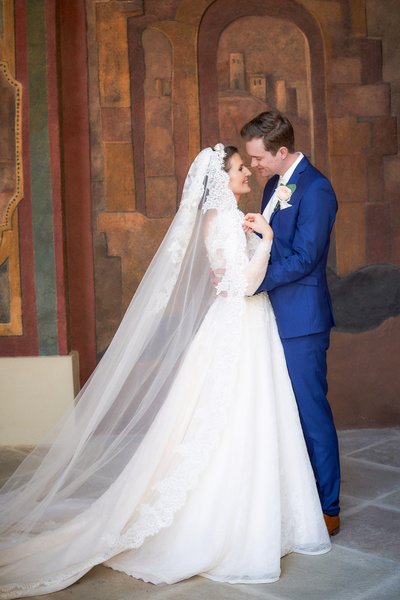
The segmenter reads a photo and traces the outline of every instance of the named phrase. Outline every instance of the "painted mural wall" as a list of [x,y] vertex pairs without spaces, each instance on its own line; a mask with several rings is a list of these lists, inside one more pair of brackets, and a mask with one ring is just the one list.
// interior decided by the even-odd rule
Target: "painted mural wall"
[[14,12],[12,2],[5,0],[0,3],[0,160],[0,336],[17,335],[22,334],[22,315],[20,273],[20,258],[18,246],[18,221],[17,206],[23,195],[22,146],[22,84],[16,80],[15,61],[15,38],[12,20]]
[[[216,69],[218,74],[218,110],[219,134],[225,142],[234,145],[240,143],[240,130],[243,124],[262,111],[276,109],[287,114],[295,129],[297,146],[308,156],[314,158],[314,146],[311,132],[312,118],[310,97],[311,87],[308,68],[309,60],[309,51],[305,37],[293,23],[280,19],[266,16],[258,17],[239,17],[224,29],[219,38]],[[243,198],[243,210],[259,210],[260,199],[265,182],[254,175],[252,179],[252,194]]]
[[[400,335],[400,159],[398,146],[400,105],[398,30],[400,23],[400,0],[281,0],[203,0],[146,0],[35,0],[2,0],[0,6],[16,12],[15,44],[6,42],[16,59],[16,81],[21,83],[25,104],[22,111],[25,193],[20,205],[24,236],[19,238],[16,223],[6,230],[14,236],[14,252],[0,245],[0,323],[10,320],[12,301],[20,301],[20,333],[2,333],[0,352],[4,354],[80,352],[83,381],[107,347],[130,300],[175,213],[187,168],[201,147],[219,142],[238,145],[245,157],[239,133],[244,122],[261,111],[276,108],[286,113],[295,126],[296,144],[333,182],[340,205],[329,260],[329,279],[337,322],[329,355],[330,397],[339,427],[400,423],[400,376],[396,364]],[[252,193],[242,200],[242,210],[257,210],[265,181],[252,175]],[[10,284],[11,257],[22,265],[20,289]],[[6,163],[10,141],[0,148],[0,166]],[[3,108],[0,117],[10,124],[12,113]],[[2,18],[0,36],[8,21]]]

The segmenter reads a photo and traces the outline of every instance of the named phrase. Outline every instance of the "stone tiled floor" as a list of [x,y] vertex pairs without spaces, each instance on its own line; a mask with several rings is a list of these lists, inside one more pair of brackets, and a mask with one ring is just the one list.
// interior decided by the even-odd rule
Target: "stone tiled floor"
[[[342,530],[333,540],[334,544],[331,552],[325,555],[312,557],[292,554],[282,559],[282,576],[278,583],[264,585],[238,585],[218,584],[199,577],[173,585],[155,586],[141,582],[101,566],[94,569],[80,581],[66,590],[37,598],[52,600],[201,600],[250,600],[254,599],[277,600],[400,600],[400,429],[343,431],[339,433],[343,473],[342,496]],[[24,457],[24,449],[3,448],[0,453],[0,478],[6,478]]]

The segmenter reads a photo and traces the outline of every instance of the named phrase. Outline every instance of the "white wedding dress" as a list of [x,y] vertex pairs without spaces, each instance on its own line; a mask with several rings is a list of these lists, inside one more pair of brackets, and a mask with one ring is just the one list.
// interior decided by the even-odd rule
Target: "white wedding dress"
[[[178,512],[172,525],[147,540],[140,549],[121,553],[105,564],[145,581],[172,583],[200,573],[208,578],[233,583],[274,582],[280,577],[280,557],[290,552],[314,554],[326,552],[330,546],[308,457],[272,311],[267,297],[263,294],[246,300],[245,313],[241,320],[242,332],[240,354],[240,366],[234,386],[235,391],[226,418],[223,434],[196,486],[189,494],[184,507]],[[197,403],[196,388],[207,374],[215,335],[224,307],[222,297],[212,308],[188,356],[181,373],[176,396],[172,397],[161,417],[158,438],[177,428],[185,431],[192,426],[192,435],[196,436],[195,413],[202,410],[201,403]]]
[[[95,565],[101,563],[147,582],[173,583],[198,574],[213,580],[234,583],[274,582],[280,577],[280,557],[291,552],[318,554],[330,551],[330,541],[325,525],[272,308],[266,294],[251,296],[264,277],[270,246],[252,234],[245,236],[241,226],[243,216],[233,203],[223,210],[211,203],[204,222],[205,248],[212,270],[224,269],[224,278],[180,361],[166,398],[133,453],[104,491],[86,505],[71,495],[49,509],[45,521],[22,538],[0,547],[0,598],[12,598],[52,592],[70,585]],[[61,524],[57,520],[60,511],[64,515]],[[130,449],[128,435],[125,448]]]
[[[243,313],[237,316],[240,333],[238,359],[239,369],[235,372],[229,406],[223,416],[216,407],[209,405],[201,390],[215,360],[221,370],[226,369],[230,354],[217,356],[215,350],[225,330],[228,299],[219,296],[208,313],[189,351],[169,400],[161,414],[153,440],[149,440],[149,454],[164,436],[166,449],[171,436],[176,444],[199,444],[197,451],[199,455],[207,451],[207,432],[202,431],[203,426],[220,431],[220,437],[216,445],[211,433],[210,454],[207,465],[171,525],[147,540],[140,549],[123,552],[107,562],[108,566],[153,583],[172,583],[199,574],[214,580],[235,583],[249,583],[274,582],[280,577],[280,557],[293,551],[308,554],[325,553],[331,548],[300,424],[297,407],[291,386],[272,308],[265,293],[245,298]],[[249,291],[256,290],[264,275],[270,247],[261,241],[246,272]],[[212,266],[218,268],[218,255],[209,254]],[[253,247],[259,243],[258,238],[252,234],[248,237]],[[216,225],[224,233],[226,223],[222,221]],[[218,231],[211,234],[218,239]]]

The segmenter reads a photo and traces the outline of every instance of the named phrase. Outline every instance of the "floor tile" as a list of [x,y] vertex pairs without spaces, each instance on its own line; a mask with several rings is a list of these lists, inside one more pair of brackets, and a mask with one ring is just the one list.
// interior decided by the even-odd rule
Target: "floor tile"
[[12,448],[4,447],[0,449],[0,475],[1,479],[5,479],[9,477],[16,469],[25,457],[25,453],[19,451]]
[[365,506],[365,505],[371,501],[360,500],[359,498],[354,498],[354,497],[341,494],[340,498],[341,516],[345,514],[351,513],[355,512]]
[[352,600],[399,600],[400,596],[400,573],[394,577],[386,579],[379,581],[373,586],[364,594],[360,597],[355,598]]
[[391,439],[395,439],[399,437],[400,428],[388,428],[386,429],[370,429],[348,430],[344,430],[338,431],[339,445],[341,456],[345,456],[351,452],[362,449],[377,443]]
[[358,512],[349,516],[343,515],[341,531],[337,539],[337,543],[342,546],[359,550],[394,560],[400,561],[400,543],[399,539],[400,525],[400,512],[379,506],[367,506]]
[[[393,576],[393,570],[397,565],[393,562],[335,545],[330,553],[320,556],[304,556],[292,554],[284,558],[282,562],[282,578],[273,586],[272,593],[274,597],[284,600],[352,600],[368,590],[379,581],[387,579]],[[257,597],[262,598],[252,586],[251,595],[249,589],[249,600]]]
[[156,598],[149,593],[151,587],[156,588],[135,579],[102,566],[98,566],[93,569],[79,581],[68,588],[52,594],[35,596],[33,600],[123,600],[134,597],[135,599],[142,600],[142,598]]
[[391,466],[400,468],[400,437],[396,437],[395,439],[386,441],[368,448],[356,451],[351,454],[351,458],[358,458],[387,466]]
[[373,504],[380,505],[400,510],[400,491],[396,491],[396,492],[391,493],[384,496],[373,501]]
[[348,457],[341,459],[342,473],[342,485],[341,489],[343,494],[357,498],[366,499],[373,499],[386,493],[400,489],[400,478],[399,474],[395,469],[391,470],[369,463],[370,464]]

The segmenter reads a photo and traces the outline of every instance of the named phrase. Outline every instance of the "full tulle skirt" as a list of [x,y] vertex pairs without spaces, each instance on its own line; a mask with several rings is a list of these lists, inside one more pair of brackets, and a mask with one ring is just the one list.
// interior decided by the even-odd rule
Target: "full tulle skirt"
[[37,534],[0,552],[1,599],[48,593],[61,589],[77,580],[93,566],[101,563],[147,582],[172,583],[197,575],[220,581],[234,583],[275,582],[280,576],[280,558],[289,553],[319,554],[329,551],[330,544],[302,432],[296,403],[290,382],[273,312],[267,295],[261,294],[244,300],[237,316],[237,338],[234,348],[228,335],[221,340],[228,299],[219,296],[210,309],[179,368],[167,399],[132,459],[106,493],[87,507],[73,507],[73,517],[63,525]]
[[[241,338],[239,362],[232,399],[221,439],[197,485],[189,494],[185,506],[178,512],[172,525],[146,540],[140,549],[121,553],[105,563],[113,568],[153,583],[165,582],[171,583],[199,574],[215,580],[233,583],[274,582],[280,577],[280,557],[292,552],[315,554],[328,552],[330,544],[300,424],[297,407],[288,375],[282,347],[268,298],[264,294],[246,299]],[[182,375],[190,388],[197,379],[206,376],[207,365],[201,350],[202,337],[212,339],[213,324],[211,320],[204,328],[185,364]],[[223,309],[223,300],[214,310],[213,318],[218,319],[218,311]],[[176,397],[175,401],[185,406],[188,399]]]

